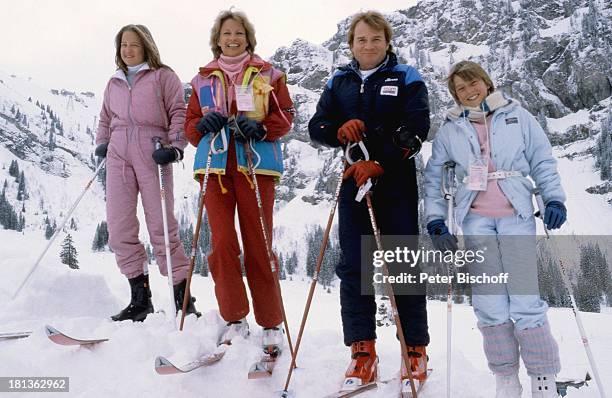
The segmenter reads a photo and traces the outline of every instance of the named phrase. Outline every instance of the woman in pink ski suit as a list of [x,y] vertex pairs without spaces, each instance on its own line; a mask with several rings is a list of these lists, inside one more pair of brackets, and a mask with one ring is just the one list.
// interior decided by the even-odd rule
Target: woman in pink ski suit
[[[149,30],[144,25],[127,25],[120,29],[115,39],[117,70],[106,86],[96,140],[96,156],[107,158],[106,171],[106,205],[110,247],[115,254],[117,263],[122,273],[128,278],[131,289],[131,302],[126,308],[111,318],[116,321],[128,320],[143,321],[149,313],[153,312],[148,276],[145,272],[147,257],[144,246],[139,240],[139,224],[136,211],[139,192],[143,204],[147,228],[161,274],[167,275],[167,268],[158,169],[162,165],[168,220],[168,228],[172,259],[174,296],[178,309],[182,305],[189,265],[178,235],[178,224],[173,213],[173,196],[172,163],[181,160],[186,142],[183,132],[185,113],[184,91],[178,76],[167,66],[161,63],[159,52]],[[190,298],[187,313],[197,313],[193,304],[194,298]],[[155,137],[161,138],[162,148],[155,149]]]

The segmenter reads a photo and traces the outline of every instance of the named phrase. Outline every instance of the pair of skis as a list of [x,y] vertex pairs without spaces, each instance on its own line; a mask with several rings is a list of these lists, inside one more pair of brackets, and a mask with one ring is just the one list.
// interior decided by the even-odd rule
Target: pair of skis
[[[326,396],[325,398],[346,398],[353,397],[365,392],[378,388],[379,384],[387,384],[398,381],[397,378],[385,381],[376,381],[357,386],[352,385],[354,384],[353,378],[346,378],[340,390],[332,394]],[[412,392],[409,379],[403,379],[401,382],[401,388],[398,397],[401,398],[413,398]],[[423,381],[417,381],[416,390],[417,394],[420,394],[426,383],[427,379]],[[434,370],[430,369],[429,368],[428,375]]]
[[[213,352],[204,354],[195,360],[181,365],[177,365],[165,357],[160,356],[155,359],[155,369],[158,374],[162,375],[181,374],[188,373],[197,369],[210,366],[220,361],[224,356],[231,344],[227,343],[221,343]],[[278,346],[269,346],[264,349],[260,358],[250,368],[248,375],[248,379],[257,379],[266,378],[272,376],[277,360],[283,350]]]
[[[77,345],[81,346],[85,346],[100,343],[108,340],[107,338],[91,339],[79,339],[69,336],[53,327],[46,324],[45,329],[48,338],[53,342],[60,345],[71,346]],[[0,333],[0,340],[17,339],[29,337],[32,333],[31,331],[26,331],[22,332],[16,332]]]

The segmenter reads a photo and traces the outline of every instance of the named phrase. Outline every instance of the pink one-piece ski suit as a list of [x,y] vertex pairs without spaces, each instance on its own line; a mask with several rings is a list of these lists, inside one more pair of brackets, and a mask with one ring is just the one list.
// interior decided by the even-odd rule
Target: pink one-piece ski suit
[[[183,130],[185,115],[184,90],[178,77],[171,69],[164,67],[153,70],[146,65],[135,74],[131,88],[123,71],[119,70],[111,78],[106,86],[96,140],[96,144],[108,143],[106,171],[106,206],[110,248],[114,251],[117,263],[122,273],[129,279],[142,275],[147,256],[144,246],[139,239],[139,223],[137,217],[137,199],[140,192],[144,209],[146,224],[157,262],[163,275],[167,274],[158,167],[151,156],[154,149],[153,137],[161,137],[164,144],[170,144],[181,149],[186,146]],[[173,212],[173,189],[172,164],[164,166],[164,183],[173,271],[173,284],[177,284],[184,280],[188,271],[188,260],[179,239],[177,222]]]

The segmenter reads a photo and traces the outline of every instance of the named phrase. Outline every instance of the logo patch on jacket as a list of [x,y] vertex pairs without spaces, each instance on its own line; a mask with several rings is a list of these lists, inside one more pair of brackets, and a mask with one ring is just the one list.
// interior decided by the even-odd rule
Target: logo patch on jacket
[[386,78],[384,82],[392,82],[400,80],[397,78]]
[[399,95],[398,94],[398,87],[396,86],[382,86],[380,91],[380,95],[395,96]]
[[506,117],[505,122],[508,126],[508,124],[518,124],[518,118],[516,117],[510,117],[512,118],[507,118]]

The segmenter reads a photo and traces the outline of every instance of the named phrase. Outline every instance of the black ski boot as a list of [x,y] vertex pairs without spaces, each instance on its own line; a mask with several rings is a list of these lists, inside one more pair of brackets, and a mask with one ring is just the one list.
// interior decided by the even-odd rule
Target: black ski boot
[[[183,301],[186,288],[186,279],[174,286],[174,297],[176,305],[177,311],[181,311],[183,306]],[[186,310],[186,316],[190,314],[195,314],[198,318],[202,314],[196,310],[194,304],[196,298],[190,295],[188,299],[188,302]]]
[[110,317],[114,321],[122,321],[126,320],[139,321],[144,321],[148,314],[154,312],[154,310],[151,299],[151,293],[148,276],[144,274],[128,280],[130,284],[131,292],[131,301],[129,305],[119,313]]

